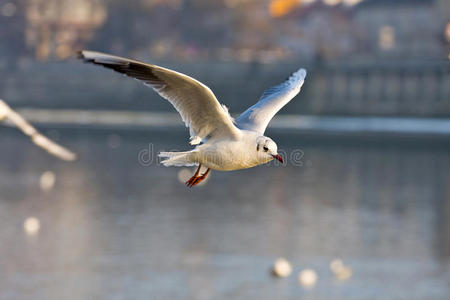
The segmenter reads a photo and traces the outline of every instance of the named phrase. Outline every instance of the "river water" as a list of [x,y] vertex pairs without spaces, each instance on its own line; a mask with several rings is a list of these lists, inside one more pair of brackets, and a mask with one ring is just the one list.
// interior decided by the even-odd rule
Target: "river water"
[[[359,299],[447,299],[450,292],[450,155],[448,145],[408,142],[383,141],[330,139],[274,133],[273,138],[287,154],[287,166],[264,166],[235,172],[213,172],[205,185],[189,189],[180,182],[187,170],[160,166],[154,157],[158,150],[188,149],[186,132],[127,130],[49,130],[45,132],[80,155],[76,163],[61,162],[31,144],[29,140],[12,129],[0,128],[0,299]],[[270,275],[270,268],[277,257],[286,257],[293,265],[293,275],[281,280]],[[330,262],[339,258],[353,273],[345,280],[339,280],[330,270]],[[297,275],[302,269],[312,269],[317,275],[316,283],[306,287],[299,283]],[[40,188],[40,176],[47,171],[55,175],[55,184],[45,189]],[[39,219],[40,229],[33,232],[24,230],[24,221],[31,217]]]

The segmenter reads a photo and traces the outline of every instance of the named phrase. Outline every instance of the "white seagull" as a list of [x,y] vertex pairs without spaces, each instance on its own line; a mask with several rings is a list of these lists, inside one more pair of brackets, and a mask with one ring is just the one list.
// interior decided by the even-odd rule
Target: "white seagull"
[[[264,136],[265,129],[272,118],[279,110],[298,94],[304,82],[306,71],[302,68],[295,72],[284,82],[265,91],[257,103],[249,108],[234,120],[230,115],[226,106],[220,104],[210,88],[198,81],[184,74],[158,66],[107,54],[84,50],[79,53],[80,58],[89,63],[103,66],[141,81],[152,88],[160,95],[171,103],[179,113],[185,124],[190,130],[190,145],[197,145],[193,150],[182,152],[161,152],[159,156],[166,159],[161,162],[166,166],[189,166],[198,165],[197,172],[185,183],[190,188],[205,179],[211,169],[222,171],[228,171],[248,168],[263,164],[275,159],[283,163],[282,157],[278,154],[276,143],[268,137]],[[202,165],[208,168],[203,174],[199,175]]]

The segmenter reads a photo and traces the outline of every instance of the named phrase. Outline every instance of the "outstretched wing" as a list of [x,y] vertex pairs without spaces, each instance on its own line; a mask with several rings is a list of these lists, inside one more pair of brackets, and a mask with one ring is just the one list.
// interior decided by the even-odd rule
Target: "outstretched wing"
[[255,131],[263,134],[270,121],[277,112],[299,93],[306,76],[306,69],[300,69],[294,73],[283,83],[270,88],[265,91],[257,103],[246,110],[235,120],[236,126],[242,129]]
[[181,116],[187,127],[190,127],[191,140],[191,144],[199,144],[202,139],[210,137],[237,138],[240,134],[239,129],[235,127],[227,109],[220,104],[211,90],[206,86],[200,82],[184,74],[157,66],[107,54],[91,51],[82,50],[79,54],[80,58],[87,62],[102,66],[142,81],[147,85],[151,87],[174,106]]

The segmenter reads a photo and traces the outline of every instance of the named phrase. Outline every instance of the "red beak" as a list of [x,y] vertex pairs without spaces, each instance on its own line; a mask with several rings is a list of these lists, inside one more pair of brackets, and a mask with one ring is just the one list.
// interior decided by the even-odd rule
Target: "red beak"
[[272,155],[274,159],[276,159],[282,163],[283,163],[283,161],[282,157],[278,154],[276,155]]

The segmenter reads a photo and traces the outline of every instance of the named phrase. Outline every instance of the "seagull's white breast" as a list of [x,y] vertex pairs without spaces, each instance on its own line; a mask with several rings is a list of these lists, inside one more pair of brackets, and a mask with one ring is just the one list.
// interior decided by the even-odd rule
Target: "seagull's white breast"
[[243,134],[240,139],[231,141],[229,140],[217,141],[199,146],[196,150],[198,150],[197,155],[198,162],[214,170],[227,171],[249,168],[271,161],[273,158],[266,154],[257,151],[256,137],[259,136],[256,132],[242,130]]

